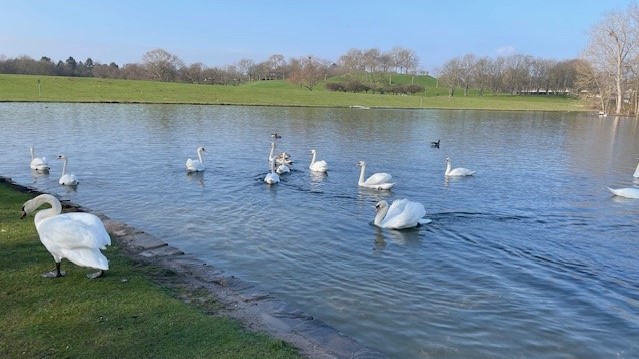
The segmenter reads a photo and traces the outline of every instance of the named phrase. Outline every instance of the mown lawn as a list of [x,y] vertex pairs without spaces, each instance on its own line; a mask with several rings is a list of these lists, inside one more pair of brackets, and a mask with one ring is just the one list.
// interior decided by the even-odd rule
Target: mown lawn
[[[151,103],[215,104],[224,105],[306,106],[345,107],[356,105],[386,108],[424,108],[457,109],[558,111],[586,111],[581,101],[569,97],[559,96],[472,95],[463,96],[459,90],[454,97],[447,97],[447,89],[435,87],[437,82],[429,77],[416,81],[427,86],[423,94],[408,96],[385,94],[331,92],[324,89],[323,84],[319,84],[313,91],[282,81],[264,81],[232,86],[173,83],[109,79],[0,74],[0,101],[58,102]],[[407,77],[398,75],[394,81],[399,83],[409,81]]]

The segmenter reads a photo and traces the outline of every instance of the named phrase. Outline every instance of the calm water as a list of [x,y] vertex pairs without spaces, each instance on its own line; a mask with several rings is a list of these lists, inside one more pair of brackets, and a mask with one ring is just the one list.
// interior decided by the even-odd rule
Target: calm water
[[[633,119],[598,118],[587,114],[281,108],[149,105],[0,104],[0,174],[71,200],[138,227],[288,301],[363,343],[398,358],[639,358],[639,201],[613,198],[605,187],[633,187],[632,176],[639,152],[639,123]],[[401,232],[373,227],[374,202],[406,197],[424,204],[433,224]],[[268,169],[269,134],[275,130],[283,136],[277,149],[289,152],[297,163],[278,185],[271,187],[261,182]],[[391,172],[397,183],[392,192],[358,190],[358,159],[368,161],[368,172]],[[69,156],[69,168],[82,182],[74,192],[56,184],[63,164],[53,158],[60,153]],[[183,165],[199,145],[205,146],[206,173],[187,176]],[[38,156],[47,156],[52,167],[50,176],[32,176],[28,145],[35,145]],[[446,155],[457,165],[477,170],[475,177],[446,181],[443,175]],[[331,166],[328,176],[313,176],[308,170],[311,147]],[[441,138],[441,149],[430,149],[429,142]]]

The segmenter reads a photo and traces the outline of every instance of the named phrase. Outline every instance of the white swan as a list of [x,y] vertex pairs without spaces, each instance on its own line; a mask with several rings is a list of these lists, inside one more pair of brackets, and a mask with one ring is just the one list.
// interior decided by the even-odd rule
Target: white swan
[[198,147],[196,151],[198,156],[198,160],[193,160],[190,158],[187,159],[186,164],[186,168],[187,172],[195,172],[204,171],[205,169],[205,165],[204,167],[202,156],[202,152],[206,152],[204,148],[205,147]]
[[614,195],[627,198],[635,199],[639,199],[639,188],[632,188],[634,187],[625,188],[613,189],[609,187],[608,188]]
[[312,154],[311,164],[310,162],[309,168],[311,171],[318,172],[324,172],[324,173],[328,171],[328,166],[325,160],[316,161],[316,151],[317,150],[313,149],[309,152]]
[[271,144],[271,151],[270,151],[268,159],[269,163],[274,160],[277,165],[276,170],[277,174],[289,173],[290,169],[288,165],[292,162],[288,161],[287,162],[288,157],[284,158],[283,155],[289,156],[284,152],[278,156],[274,156],[275,144],[273,141]]
[[111,244],[111,240],[101,220],[93,214],[78,212],[61,214],[61,204],[57,198],[48,194],[42,194],[24,203],[21,215],[21,219],[35,211],[42,205],[46,203],[50,204],[52,208],[44,209],[35,214],[34,220],[36,228],[42,243],[54,258],[56,265],[54,271],[43,275],[50,278],[63,276],[64,272],[60,272],[60,262],[64,258],[79,266],[98,269],[97,273],[86,275],[91,279],[99,277],[104,271],[109,269],[107,258],[102,254],[100,250]]
[[277,173],[276,174],[274,161],[270,161],[269,163],[270,167],[270,172],[265,176],[264,181],[265,183],[270,184],[275,184],[280,182],[280,177]]
[[359,180],[358,183],[359,186],[374,189],[383,190],[387,190],[393,187],[395,183],[391,183],[392,177],[389,173],[376,173],[372,175],[365,180],[364,181],[365,175],[366,162],[362,161],[358,161],[358,166],[361,167]]
[[45,157],[39,158],[40,157],[35,157],[35,151],[33,146],[30,146],[30,150],[31,158],[30,167],[32,170],[43,171],[48,171],[50,168],[47,161]]
[[446,158],[446,165],[445,176],[469,176],[474,175],[475,171],[460,167],[459,168],[451,169],[451,162],[450,158]]
[[377,213],[374,220],[374,224],[382,228],[401,229],[415,227],[420,224],[430,223],[431,221],[428,219],[423,218],[426,213],[424,206],[420,203],[411,201],[407,199],[399,199],[401,200],[396,200],[389,206],[388,202],[384,200],[378,202],[375,206]]
[[639,179],[639,164],[638,164],[635,171],[633,175],[634,178]]
[[76,177],[75,174],[67,174],[66,171],[68,160],[68,158],[64,155],[60,155],[56,158],[64,161],[63,165],[62,174],[59,180],[59,184],[63,185],[72,186],[79,184],[79,182]]

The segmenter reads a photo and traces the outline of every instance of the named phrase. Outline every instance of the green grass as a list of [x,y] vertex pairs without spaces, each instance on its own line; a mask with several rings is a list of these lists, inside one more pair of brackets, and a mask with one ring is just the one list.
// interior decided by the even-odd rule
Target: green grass
[[[324,89],[324,83],[319,84],[312,92],[284,81],[268,81],[256,82],[235,86],[207,85],[107,79],[0,74],[0,101],[27,102],[76,102],[125,103],[167,103],[290,106],[335,107],[347,107],[353,105],[387,108],[485,109],[490,110],[574,111],[583,111],[588,110],[581,101],[569,97],[555,96],[475,95],[463,96],[459,88],[455,97],[448,97],[446,88],[436,87],[436,81],[433,77],[422,76],[415,77],[415,82],[427,86],[424,93],[411,96],[331,92]],[[394,75],[392,83],[410,83],[413,77],[406,75]]]
[[52,269],[54,265],[53,259],[40,242],[31,216],[20,221],[19,214],[22,203],[34,196],[17,191],[6,184],[0,184],[0,309],[0,358],[298,358],[297,351],[281,341],[272,339],[263,334],[247,331],[238,323],[227,318],[205,313],[215,311],[220,305],[215,302],[203,302],[196,306],[186,304],[176,298],[181,293],[159,286],[153,279],[170,278],[171,274],[156,268],[134,264],[118,251],[117,245],[104,251],[110,261],[110,269],[105,277],[90,281],[85,277],[86,271],[63,259],[62,266],[68,276],[57,279],[42,278],[41,274]]

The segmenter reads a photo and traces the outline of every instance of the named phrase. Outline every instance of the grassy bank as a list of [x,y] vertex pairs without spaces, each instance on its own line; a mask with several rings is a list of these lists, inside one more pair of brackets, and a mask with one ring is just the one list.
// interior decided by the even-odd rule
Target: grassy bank
[[19,214],[23,202],[35,196],[17,191],[6,184],[0,183],[0,308],[0,357],[5,358],[259,358],[297,358],[296,350],[280,341],[271,339],[265,335],[244,330],[238,323],[214,314],[220,308],[216,302],[203,302],[196,305],[187,305],[174,297],[180,294],[154,284],[154,278],[169,277],[173,274],[146,266],[136,265],[119,253],[117,246],[109,247],[105,252],[110,261],[111,269],[105,277],[91,281],[84,276],[86,271],[64,260],[62,264],[68,276],[58,279],[41,278],[41,274],[53,269],[53,259],[40,242],[33,221],[33,215],[20,221]]
[[[581,101],[572,98],[555,96],[472,95],[448,97],[446,88],[435,88],[435,83],[426,83],[426,93],[409,96],[334,92],[326,91],[320,84],[313,92],[282,81],[270,81],[254,82],[237,86],[207,85],[91,78],[78,78],[47,76],[13,75],[0,74],[0,101],[84,102],[218,104],[284,106],[303,106],[346,107],[354,105],[389,108],[422,108],[555,111],[586,111]],[[397,76],[398,82],[403,78]]]

